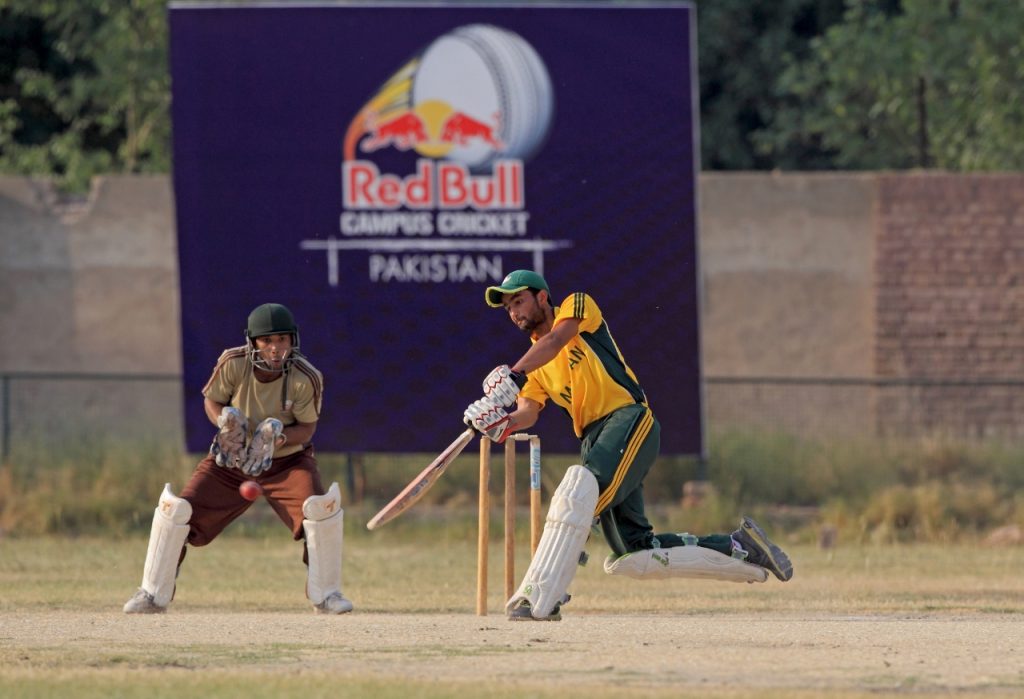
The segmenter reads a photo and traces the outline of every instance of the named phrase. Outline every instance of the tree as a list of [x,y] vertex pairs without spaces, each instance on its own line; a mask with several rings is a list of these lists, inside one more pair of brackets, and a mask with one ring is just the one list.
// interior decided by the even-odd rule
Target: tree
[[788,56],[800,61],[810,56],[810,41],[843,18],[844,0],[703,0],[697,4],[702,168],[712,170],[735,170],[768,169],[795,165],[828,167],[831,154],[812,139],[792,141],[777,149],[757,149],[752,136],[770,124],[777,109],[784,106],[785,97],[776,93],[775,82]]
[[[1024,0],[697,0],[702,168],[710,170],[939,168],[951,170],[1019,170],[1024,163],[1024,47],[1018,31],[1024,24]],[[54,177],[64,189],[85,190],[93,174],[170,171],[170,80],[168,68],[166,0],[0,0],[0,171]]]
[[57,0],[0,0],[0,34],[5,38],[3,68],[0,72],[0,169],[9,172],[57,177],[64,189],[84,190],[93,175],[105,172],[167,172],[170,159],[169,77],[167,63],[167,26],[164,0],[77,0],[74,4]]
[[806,60],[790,59],[778,82],[778,91],[786,106],[753,137],[760,153],[768,155],[817,144],[834,154],[832,167],[851,169],[937,168],[958,171],[983,170],[1017,170],[1024,166],[1024,101],[1018,88],[1024,81],[1024,51],[1019,28],[1024,25],[1024,0],[903,0],[899,3],[857,0],[850,2],[842,22],[811,42],[812,54]]

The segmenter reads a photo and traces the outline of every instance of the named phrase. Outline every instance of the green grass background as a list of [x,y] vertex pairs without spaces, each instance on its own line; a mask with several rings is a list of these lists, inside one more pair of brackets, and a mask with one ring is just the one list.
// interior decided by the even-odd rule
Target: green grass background
[[[704,470],[714,490],[699,506],[680,511],[684,484],[697,478],[703,468],[694,458],[660,457],[645,482],[645,497],[655,521],[697,533],[732,530],[740,512],[763,518],[773,529],[812,542],[825,527],[833,529],[845,540],[858,542],[975,541],[998,526],[1024,526],[1024,447],[1014,444],[933,439],[906,441],[842,441],[814,442],[774,433],[726,433],[711,436]],[[152,510],[165,481],[180,491],[198,458],[167,442],[141,440],[135,444],[105,440],[102,435],[89,435],[55,444],[22,442],[0,467],[0,536],[63,534],[120,536],[148,531]],[[318,458],[325,481],[340,481],[345,506],[374,511],[392,498],[433,458],[433,454],[363,455],[364,488],[350,487],[349,456],[325,453]],[[413,511],[443,508],[442,518],[475,511],[479,461],[476,445],[471,445]],[[544,454],[542,479],[545,503],[575,455]],[[518,461],[518,503],[528,503],[526,445],[522,445]],[[502,492],[502,461],[500,448],[493,449],[491,493]]]
[[[671,580],[657,588],[604,575],[600,565],[607,550],[598,534],[587,545],[593,559],[574,580],[571,614],[672,614],[980,615],[1024,614],[1024,546],[984,546],[985,536],[997,527],[1024,525],[1024,450],[1016,445],[942,440],[816,443],[774,433],[712,435],[705,469],[713,489],[698,506],[682,507],[683,485],[697,477],[701,467],[694,459],[660,458],[644,485],[650,517],[658,530],[704,533],[733,530],[741,513],[756,516],[795,560],[796,577],[784,586],[700,585]],[[89,612],[116,615],[140,581],[153,508],[165,481],[180,491],[198,458],[157,440],[128,444],[90,435],[57,443],[20,444],[0,468],[0,697],[322,697],[332,696],[417,697],[484,696],[621,697],[620,687],[531,689],[529,695],[499,683],[418,682],[352,673],[343,678],[306,669],[296,684],[288,658],[310,649],[282,647],[266,641],[208,659],[197,648],[123,646],[98,654],[39,642],[29,649],[5,642],[2,628],[20,613]],[[349,487],[349,464],[346,455],[320,455],[324,480],[341,482],[346,513],[345,589],[361,614],[472,614],[475,598],[478,460],[474,444],[414,509],[373,533],[364,528],[370,517],[433,458],[433,454],[364,455],[364,498]],[[211,545],[189,551],[168,623],[180,623],[174,612],[309,613],[300,543],[293,542],[265,502],[259,502]],[[492,509],[489,603],[495,615],[503,603],[501,525],[502,458],[497,447],[492,455]],[[527,563],[527,456],[520,447],[517,570],[524,573]],[[575,455],[543,454],[545,503]],[[749,689],[670,690],[648,686],[641,696],[747,697]],[[820,696],[816,691],[758,692],[761,698]],[[877,697],[874,691],[826,693],[830,697]],[[1004,695],[998,689],[957,693],[961,697]],[[834,534],[830,549],[817,545],[826,530]],[[943,696],[914,690],[913,697]]]

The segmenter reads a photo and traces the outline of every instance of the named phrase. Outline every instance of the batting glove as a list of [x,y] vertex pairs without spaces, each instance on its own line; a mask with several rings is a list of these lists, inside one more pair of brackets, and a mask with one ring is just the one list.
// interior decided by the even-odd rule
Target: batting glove
[[483,389],[484,397],[491,400],[495,404],[507,407],[514,404],[521,389],[526,383],[527,376],[520,372],[515,372],[507,365],[500,365],[490,372],[483,382]]
[[512,431],[509,421],[511,416],[500,406],[495,405],[486,398],[473,402],[464,413],[464,422],[470,427],[495,442],[500,444],[504,442]]

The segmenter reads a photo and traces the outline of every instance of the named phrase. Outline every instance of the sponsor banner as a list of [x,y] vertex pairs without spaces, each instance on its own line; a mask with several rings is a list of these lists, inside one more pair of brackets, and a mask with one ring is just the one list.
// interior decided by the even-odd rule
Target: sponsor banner
[[[172,3],[170,8],[175,190],[178,233],[187,443],[192,451],[207,448],[213,430],[203,413],[200,393],[222,348],[244,344],[245,319],[253,307],[272,300],[291,307],[301,331],[301,349],[325,375],[324,407],[315,441],[321,451],[435,452],[461,430],[462,410],[481,395],[481,380],[497,364],[516,362],[530,343],[502,311],[486,307],[483,290],[516,269],[531,268],[545,275],[557,302],[580,290],[594,296],[662,425],[663,454],[703,453],[696,254],[695,11],[689,3],[626,5],[595,2],[571,5]],[[568,418],[558,410],[546,410],[535,430],[554,453],[579,450]]]

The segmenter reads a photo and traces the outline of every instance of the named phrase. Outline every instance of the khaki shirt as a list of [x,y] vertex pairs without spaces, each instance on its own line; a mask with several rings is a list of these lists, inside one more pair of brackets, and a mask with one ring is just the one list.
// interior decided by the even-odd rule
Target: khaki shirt
[[[314,423],[318,422],[322,401],[323,376],[302,354],[295,353],[287,371],[273,381],[265,383],[257,380],[248,355],[249,347],[242,346],[225,350],[220,357],[209,380],[202,390],[204,396],[216,402],[237,408],[247,417],[249,438],[258,424],[268,417],[278,418],[285,427],[299,422]],[[303,449],[306,445],[287,443],[273,454],[275,458],[291,455]]]

